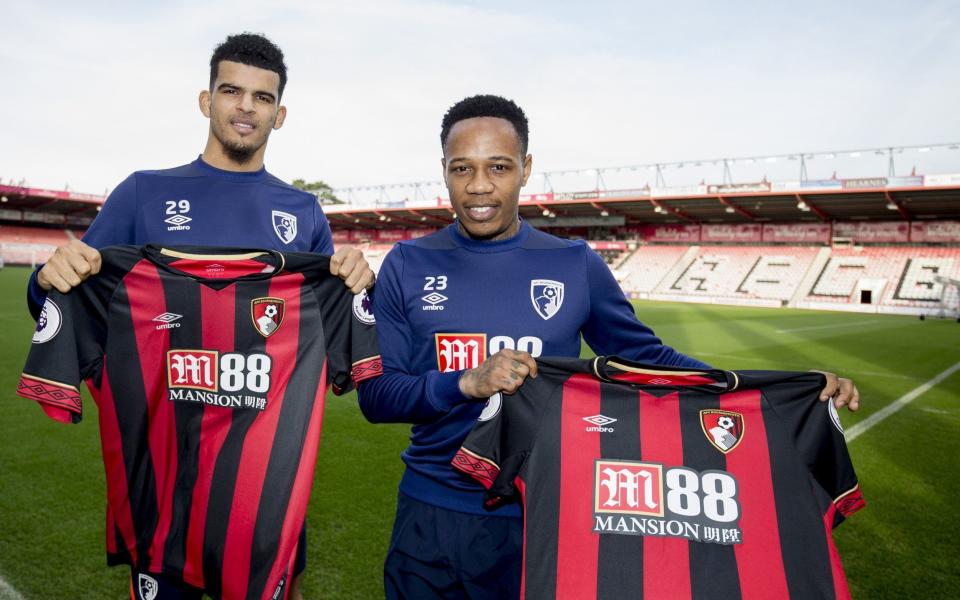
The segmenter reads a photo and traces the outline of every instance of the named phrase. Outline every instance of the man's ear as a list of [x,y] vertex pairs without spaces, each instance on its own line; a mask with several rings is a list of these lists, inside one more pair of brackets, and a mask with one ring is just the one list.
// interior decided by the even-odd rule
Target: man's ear
[[210,110],[212,99],[211,94],[209,90],[204,89],[200,92],[198,100],[199,106],[202,113],[206,118],[210,118]]

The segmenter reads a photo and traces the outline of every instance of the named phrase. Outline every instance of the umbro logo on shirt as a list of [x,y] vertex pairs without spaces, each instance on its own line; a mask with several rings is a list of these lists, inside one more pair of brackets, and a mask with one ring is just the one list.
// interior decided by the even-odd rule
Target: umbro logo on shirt
[[422,306],[423,311],[433,310],[433,311],[445,309],[442,303],[449,299],[445,296],[437,292],[432,292],[422,297],[422,301],[429,303]]
[[611,433],[615,431],[613,427],[608,427],[606,426],[616,422],[617,418],[608,417],[601,414],[591,416],[583,417],[583,420],[593,425],[585,428],[586,431],[591,432]]
[[151,319],[162,324],[156,326],[156,330],[170,329],[180,327],[180,323],[174,322],[182,318],[182,315],[169,312],[165,312]]

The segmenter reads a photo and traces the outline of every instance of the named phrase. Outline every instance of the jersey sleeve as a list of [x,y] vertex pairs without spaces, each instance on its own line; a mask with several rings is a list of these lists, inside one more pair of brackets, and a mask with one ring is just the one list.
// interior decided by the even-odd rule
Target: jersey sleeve
[[48,295],[42,308],[24,369],[18,384],[17,395],[36,401],[50,418],[65,423],[78,423],[83,415],[79,387],[80,382],[87,378],[99,379],[106,334],[106,294],[101,294],[102,287],[94,278],[65,294],[54,290]]
[[332,255],[335,251],[333,242],[331,229],[328,220],[322,210],[321,204],[317,201],[314,206],[314,238],[312,241],[311,252],[328,255]]
[[328,366],[328,379],[336,395],[341,395],[353,389],[354,384],[382,375],[382,365],[370,302],[365,291],[357,295],[352,294],[336,280],[327,275],[323,278],[329,285],[315,289],[320,302],[324,333],[326,337]]
[[401,282],[403,271],[402,245],[397,245],[387,256],[380,271],[373,295],[379,341],[383,356],[384,375],[359,387],[359,399],[361,411],[368,420],[375,423],[399,422],[408,423],[430,423],[443,416],[459,404],[478,401],[462,394],[459,389],[460,371],[442,373],[434,369],[421,374],[413,372],[414,353],[413,342],[414,336],[405,312]]
[[602,258],[591,249],[585,247],[585,255],[590,307],[589,316],[582,328],[584,339],[597,354],[619,356],[636,361],[654,365],[676,366],[699,369],[711,369],[709,365],[681,353],[669,346],[663,344],[651,329],[638,320],[633,308]]
[[453,467],[479,482],[487,489],[485,506],[492,508],[514,499],[517,495],[515,483],[535,442],[542,414],[550,400],[550,395],[557,385],[544,375],[534,379],[527,379],[513,395],[496,394],[491,397],[473,428],[451,462]]
[[783,382],[762,387],[764,397],[793,437],[793,443],[813,478],[832,500],[836,513],[834,527],[865,505],[837,412],[832,401],[819,401],[819,394],[825,384],[823,375],[816,373],[799,373]]
[[[137,223],[137,189],[136,174],[131,174],[112,191],[102,206],[100,211],[84,235],[82,241],[93,248],[100,249],[107,246],[134,243]],[[29,280],[27,294],[28,307],[34,319],[38,319],[46,294],[38,283],[37,274],[42,265],[34,271]]]

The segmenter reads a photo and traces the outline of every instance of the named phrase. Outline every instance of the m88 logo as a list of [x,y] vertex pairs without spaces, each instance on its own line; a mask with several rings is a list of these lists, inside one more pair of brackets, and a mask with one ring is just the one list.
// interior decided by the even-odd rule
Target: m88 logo
[[176,349],[167,351],[167,380],[169,389],[188,389],[212,392],[235,392],[244,391],[258,395],[267,393],[270,387],[270,374],[273,362],[269,355],[261,353],[242,354],[238,353],[225,353],[221,355],[217,351]]

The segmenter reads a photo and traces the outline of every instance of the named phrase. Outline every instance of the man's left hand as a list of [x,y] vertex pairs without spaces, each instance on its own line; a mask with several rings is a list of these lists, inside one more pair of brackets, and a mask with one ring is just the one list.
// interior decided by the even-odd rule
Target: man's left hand
[[331,258],[330,263],[330,272],[343,280],[352,293],[357,294],[373,285],[375,278],[374,273],[360,250],[354,247],[344,246],[339,248]]
[[853,381],[849,379],[838,377],[835,373],[813,370],[822,374],[826,377],[826,385],[820,393],[820,401],[826,401],[832,399],[836,408],[839,409],[846,405],[849,411],[856,411],[860,408],[859,393]]

